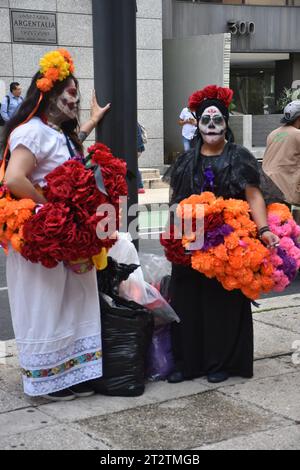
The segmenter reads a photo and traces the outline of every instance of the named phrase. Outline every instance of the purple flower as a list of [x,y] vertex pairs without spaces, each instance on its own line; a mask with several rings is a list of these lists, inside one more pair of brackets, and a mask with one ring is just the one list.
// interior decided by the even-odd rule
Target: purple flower
[[210,248],[215,247],[223,243],[224,243],[224,237],[227,236],[235,230],[228,224],[223,224],[223,225],[215,229],[210,231],[206,231],[204,235],[204,242],[203,246],[202,251],[206,251]]
[[281,269],[288,278],[290,282],[294,280],[297,274],[297,269],[298,271],[296,260],[288,255],[285,250],[279,247],[277,250],[278,257],[279,255],[283,262],[283,264],[276,269]]

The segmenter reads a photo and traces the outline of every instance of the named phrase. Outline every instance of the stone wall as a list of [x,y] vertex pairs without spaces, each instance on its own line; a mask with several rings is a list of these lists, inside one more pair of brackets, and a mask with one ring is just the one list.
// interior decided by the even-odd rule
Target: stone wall
[[[37,10],[57,13],[58,47],[66,47],[73,56],[80,85],[82,104],[81,121],[87,119],[89,115],[89,103],[94,85],[92,15],[92,0],[0,0],[0,79],[5,82],[7,92],[10,81],[20,81],[25,93],[33,75],[37,70],[40,57],[46,52],[54,48],[50,45],[21,44],[12,42],[11,34],[9,9]],[[149,141],[146,150],[140,160],[141,166],[160,166],[163,161],[162,73],[162,0],[137,0],[138,11],[137,16],[137,56],[138,84],[138,119],[148,130]],[[94,133],[92,133],[87,144],[94,140]]]
[[149,139],[145,147],[145,151],[139,159],[139,166],[144,167],[161,167],[163,164],[163,78],[162,55],[162,0],[137,0],[138,9],[137,18],[137,61],[138,95],[138,119],[147,129]]

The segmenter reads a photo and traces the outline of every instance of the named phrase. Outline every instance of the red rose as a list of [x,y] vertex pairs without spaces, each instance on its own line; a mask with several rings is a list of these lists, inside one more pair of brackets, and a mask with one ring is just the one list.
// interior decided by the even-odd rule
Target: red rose
[[204,95],[202,90],[198,90],[191,95],[188,102],[188,106],[191,111],[196,111],[199,106],[204,99]]
[[202,93],[203,91],[204,98],[208,99],[212,99],[217,98],[217,95],[219,87],[215,85],[209,85],[204,88],[203,87]]
[[86,169],[81,162],[70,160],[59,166],[49,174],[45,178],[48,184],[45,193],[47,200],[52,202],[57,201],[64,201],[71,200],[81,189],[82,199],[86,199],[91,187],[95,187],[93,172]]
[[90,146],[87,150],[89,154],[97,151],[107,153],[112,154],[111,149],[104,144],[99,142],[96,142],[94,145]]
[[233,90],[229,89],[231,88],[223,87],[219,87],[218,89],[217,98],[224,103],[227,108],[230,104],[232,100],[233,94]]
[[170,226],[169,231],[164,234],[160,235],[160,242],[164,249],[166,258],[172,263],[187,266],[191,266],[191,255],[187,253],[182,245],[181,239],[175,239],[176,229],[174,226]]

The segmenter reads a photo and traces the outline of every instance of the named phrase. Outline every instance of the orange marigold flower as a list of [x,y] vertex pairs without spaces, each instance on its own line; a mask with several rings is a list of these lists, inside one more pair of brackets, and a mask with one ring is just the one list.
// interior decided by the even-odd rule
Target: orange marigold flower
[[207,191],[202,193],[199,195],[199,202],[203,204],[212,204],[215,200],[216,202],[216,196],[211,192]]
[[248,204],[246,201],[234,199],[229,199],[227,200],[226,201],[226,209],[230,211],[235,215],[242,214],[248,214],[250,209]]
[[212,248],[208,251],[213,253],[215,257],[223,261],[227,261],[229,259],[226,247],[222,244],[214,248]]
[[235,276],[236,272],[236,269],[231,266],[230,264],[226,264],[225,267],[225,274],[231,276]]
[[48,79],[53,82],[59,79],[59,70],[57,68],[51,67],[53,68],[50,68],[46,71],[44,76]]
[[275,203],[268,205],[267,210],[268,214],[271,213],[275,214],[280,217],[281,221],[285,221],[293,218],[291,213],[289,209],[285,204],[278,203]]
[[23,242],[21,238],[18,234],[13,234],[11,238],[10,237],[10,242],[12,246],[13,249],[18,252],[21,252],[21,250]]
[[228,290],[232,290],[240,288],[239,281],[236,277],[230,276],[226,276],[228,277],[224,277],[223,281],[222,279],[222,284],[225,289]]
[[249,269],[244,267],[244,268],[239,271],[239,278],[241,286],[246,286],[250,284],[251,284],[252,281],[254,276],[253,272]]
[[241,255],[235,256],[236,255],[231,255],[229,258],[229,262],[230,266],[232,266],[235,270],[239,270],[243,268],[244,264],[244,261],[242,256]]
[[272,264],[268,262],[269,263],[262,264],[261,271],[264,276],[271,276],[273,274],[274,270],[274,268]]
[[261,278],[261,283],[263,292],[269,292],[274,286],[274,281],[270,276],[266,276],[262,275]]
[[42,78],[38,80],[37,79],[36,85],[37,83],[37,86],[41,91],[45,93],[51,90],[52,86],[53,86],[53,82],[47,78]]
[[260,290],[255,290],[250,288],[250,287],[243,286],[242,285],[241,290],[245,296],[253,300],[258,299],[260,295]]
[[203,273],[209,277],[214,277],[214,273],[213,266],[214,258],[209,254],[198,251],[193,255],[192,256],[192,267],[198,271],[202,272]]

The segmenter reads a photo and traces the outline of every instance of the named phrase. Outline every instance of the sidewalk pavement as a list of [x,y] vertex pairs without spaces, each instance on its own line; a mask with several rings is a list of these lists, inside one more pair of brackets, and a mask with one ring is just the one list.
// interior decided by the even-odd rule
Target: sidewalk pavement
[[220,384],[210,384],[203,378],[176,384],[169,384],[163,381],[147,384],[144,395],[135,398],[96,396],[64,403],[55,403],[42,399],[30,398],[23,395],[14,341],[0,343],[0,449],[89,449],[108,450],[155,449],[159,450],[254,449],[300,449],[300,352],[293,355],[293,343],[300,340],[300,294],[261,300],[259,308],[254,308],[255,350],[254,379],[231,378]]
[[145,193],[144,194],[140,194],[138,195],[138,199],[139,205],[154,204],[170,203],[169,202],[169,194],[170,190],[168,186],[163,188],[155,189],[145,189]]

